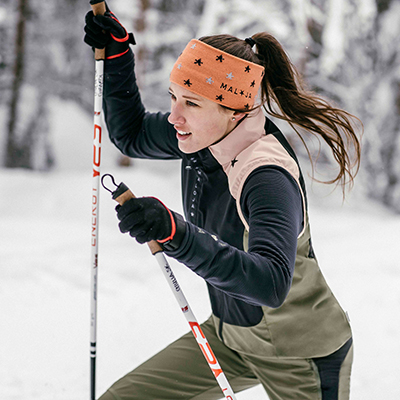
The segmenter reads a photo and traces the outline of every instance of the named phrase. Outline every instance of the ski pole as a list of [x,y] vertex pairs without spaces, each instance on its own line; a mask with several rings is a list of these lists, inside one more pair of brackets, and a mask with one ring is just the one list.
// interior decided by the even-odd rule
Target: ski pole
[[[99,218],[99,199],[100,177],[101,149],[102,132],[101,119],[103,92],[103,81],[104,69],[105,49],[95,49],[95,71],[94,94],[94,126],[93,149],[93,163],[92,186],[92,218],[91,241],[91,288],[90,349],[90,399],[95,400],[96,380],[96,348],[97,326],[97,302],[98,258],[98,240]],[[91,0],[90,2],[94,15],[103,15],[106,11],[105,1]]]
[[[168,282],[170,287],[174,294],[185,317],[200,348],[222,391],[226,400],[236,400],[235,395],[210,346],[188,303],[177,281],[160,245],[157,241],[153,240],[147,243],[150,250],[157,260]],[[113,176],[109,174],[104,174],[101,180],[103,187],[107,190],[112,193],[112,198],[121,205],[130,199],[136,197],[122,181],[118,186],[115,182]],[[113,191],[105,186],[103,181],[108,175],[117,189]]]

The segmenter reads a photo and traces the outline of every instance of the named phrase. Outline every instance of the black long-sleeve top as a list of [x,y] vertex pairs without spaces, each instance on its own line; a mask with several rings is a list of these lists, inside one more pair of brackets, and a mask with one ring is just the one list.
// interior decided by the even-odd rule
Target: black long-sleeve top
[[[286,297],[292,282],[297,246],[297,238],[302,229],[303,219],[302,197],[298,184],[286,170],[277,166],[262,166],[253,171],[246,180],[241,194],[240,205],[249,227],[248,252],[244,251],[243,238],[245,228],[238,215],[235,202],[229,190],[227,177],[221,166],[207,148],[192,154],[185,154],[179,150],[175,129],[167,120],[169,114],[145,112],[135,80],[133,54],[129,52],[118,59],[106,61],[104,91],[104,112],[111,141],[125,154],[131,158],[182,159],[182,193],[186,224],[185,236],[179,248],[166,253],[190,268],[207,282],[213,313],[223,321],[234,325],[249,326],[256,324],[262,317],[261,306],[279,307]],[[279,130],[270,120],[266,119],[265,126],[266,134],[273,134],[292,152]]]

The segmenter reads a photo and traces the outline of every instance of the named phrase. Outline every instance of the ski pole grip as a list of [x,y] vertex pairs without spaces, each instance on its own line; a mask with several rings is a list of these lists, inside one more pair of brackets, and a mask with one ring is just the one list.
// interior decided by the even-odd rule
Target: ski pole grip
[[[117,201],[120,205],[123,205],[124,203],[132,198],[136,198],[135,196],[127,186],[122,182],[113,193],[112,198]],[[162,252],[163,250],[159,243],[157,241],[153,240],[147,243],[148,246],[152,254],[154,255],[159,252]]]
[[[91,0],[90,2],[92,10],[95,16],[96,15],[104,15],[106,11],[106,7],[105,2],[104,0]],[[95,60],[105,60],[105,48],[101,49],[96,48],[95,51]]]

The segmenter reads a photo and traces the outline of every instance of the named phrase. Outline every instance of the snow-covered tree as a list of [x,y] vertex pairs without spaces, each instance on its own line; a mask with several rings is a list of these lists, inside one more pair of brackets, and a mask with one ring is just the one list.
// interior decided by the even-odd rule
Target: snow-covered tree
[[395,210],[400,211],[400,143],[399,139],[400,97],[400,44],[398,40],[400,33],[400,0],[385,1],[361,0],[343,1],[331,0],[325,18],[322,22],[321,53],[307,63],[307,78],[316,90],[335,100],[339,105],[358,116],[363,122],[365,129],[363,140],[363,154],[360,174],[369,195],[381,201]]
[[[145,98],[157,108],[165,106],[165,100],[160,98],[164,92],[168,74],[177,55],[191,38],[209,34],[228,33],[244,38],[260,31],[268,31],[278,38],[299,70],[303,73],[307,86],[340,107],[354,114],[363,122],[365,130],[362,140],[363,150],[360,176],[358,181],[364,185],[368,194],[394,209],[400,212],[400,141],[399,137],[400,93],[400,43],[398,39],[400,32],[400,0],[284,0],[278,1],[246,0],[206,0],[195,2],[176,1],[168,3],[168,7],[160,7],[165,2],[152,1],[148,13],[150,28],[142,39],[148,47],[150,72],[147,76],[144,88]],[[324,180],[334,164],[329,148],[315,144],[315,153],[319,153],[319,178]],[[287,133],[300,153],[305,154],[289,128]]]
[[[6,2],[0,9],[0,29],[5,29],[8,52],[3,56],[3,46],[0,50],[0,67],[6,71],[8,78],[0,81],[2,103],[6,108],[6,149],[3,162],[7,167],[20,167],[34,169],[48,169],[54,162],[48,133],[48,104],[52,96],[75,100],[84,108],[88,110],[93,109],[93,96],[92,92],[93,68],[88,68],[91,58],[90,52],[82,42],[85,11],[89,10],[89,5],[75,0],[44,2],[37,0],[20,0],[16,2]],[[1,18],[6,13],[8,18]]]
[[[308,87],[362,119],[365,128],[360,178],[368,193],[393,209],[400,211],[400,141],[399,137],[400,93],[400,0],[149,0],[109,0],[109,5],[128,29],[134,32],[137,44],[134,48],[137,59],[137,74],[144,101],[150,110],[167,110],[169,105],[167,93],[169,73],[176,58],[190,39],[210,34],[227,33],[243,38],[264,30],[277,37],[287,51],[292,61],[303,74]],[[14,107],[14,126],[16,143],[29,148],[32,154],[24,163],[29,168],[48,168],[53,161],[47,129],[48,103],[53,96],[74,100],[89,113],[93,108],[93,56],[83,41],[84,14],[89,10],[89,4],[78,0],[66,0],[62,2],[30,0],[25,22],[26,30],[23,77],[19,84],[17,100]],[[11,122],[13,93],[12,78],[15,74],[18,1],[3,0],[0,6],[0,31],[2,38],[0,45],[0,104]],[[321,146],[319,170],[323,176],[332,159],[329,149]],[[295,140],[291,129],[282,125],[300,155],[305,154],[299,141]]]

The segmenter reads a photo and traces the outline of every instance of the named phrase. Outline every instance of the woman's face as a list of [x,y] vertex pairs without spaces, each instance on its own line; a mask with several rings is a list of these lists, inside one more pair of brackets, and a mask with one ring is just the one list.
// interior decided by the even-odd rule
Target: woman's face
[[[177,132],[178,145],[181,151],[185,153],[192,153],[205,148],[219,141],[234,129],[241,116],[233,111],[222,109],[219,105],[184,88],[176,84],[171,82],[170,86],[171,104],[171,113],[167,120],[173,125]],[[236,121],[231,120],[235,114]]]

